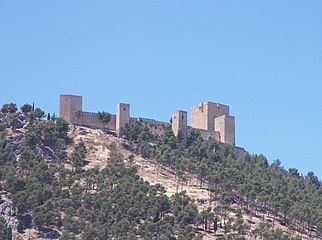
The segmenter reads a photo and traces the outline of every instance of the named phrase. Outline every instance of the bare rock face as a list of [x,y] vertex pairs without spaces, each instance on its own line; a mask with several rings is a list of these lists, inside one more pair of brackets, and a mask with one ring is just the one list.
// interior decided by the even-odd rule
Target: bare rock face
[[8,136],[7,138],[7,142],[9,149],[15,153],[17,155],[20,151],[25,142],[25,140],[23,136],[23,134],[14,134],[16,135]]
[[12,227],[16,227],[18,223],[18,220],[15,218],[16,214],[16,213],[13,206],[11,202],[4,200],[0,200],[3,202],[0,205],[0,214],[6,221],[8,226]]
[[[57,143],[54,150],[48,147],[37,147],[32,151],[35,153],[43,156],[45,161],[50,162],[59,162],[59,157],[56,153],[64,149],[64,143],[58,144],[60,143]],[[6,137],[8,147],[16,156],[19,161],[19,156],[21,152],[26,143],[26,141],[23,134],[21,133],[15,133],[14,135],[8,136]]]
[[42,156],[43,156],[44,160],[48,162],[57,163],[58,163],[60,158],[59,157],[56,152],[49,148],[45,148],[43,149],[39,147],[37,147],[34,151],[34,153],[38,154]]
[[46,240],[51,239],[57,239],[61,236],[60,235],[57,231],[50,231],[48,232],[42,233],[40,234],[38,239],[39,239],[43,240],[42,239]]
[[0,213],[5,215],[8,216],[15,216],[15,211],[13,207],[12,203],[5,200],[1,200],[3,201],[0,205]]
[[15,118],[10,122],[10,126],[16,129],[23,128],[24,124],[20,119],[16,118]]

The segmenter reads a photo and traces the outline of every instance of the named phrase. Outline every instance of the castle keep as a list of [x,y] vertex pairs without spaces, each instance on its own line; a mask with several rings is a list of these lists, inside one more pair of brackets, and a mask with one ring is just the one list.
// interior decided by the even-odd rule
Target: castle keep
[[[194,129],[198,130],[204,139],[211,137],[216,140],[228,144],[235,145],[235,118],[229,114],[229,106],[217,103],[209,102],[204,102],[192,107],[191,108],[191,126],[187,126],[187,112],[185,111],[179,110],[172,113],[172,123],[163,122],[145,118],[134,118],[130,116],[130,104],[121,103],[117,104],[116,110],[116,114],[111,114],[111,121],[105,126],[108,128],[117,132],[128,123],[135,121],[143,121],[153,134],[159,135],[163,134],[165,126],[172,124],[172,129],[176,137],[180,131],[185,142],[191,131]],[[103,128],[103,123],[98,120],[97,113],[85,112],[82,109],[82,96],[70,95],[64,95],[60,95],[60,117],[64,118],[69,124],[74,124],[92,127]]]

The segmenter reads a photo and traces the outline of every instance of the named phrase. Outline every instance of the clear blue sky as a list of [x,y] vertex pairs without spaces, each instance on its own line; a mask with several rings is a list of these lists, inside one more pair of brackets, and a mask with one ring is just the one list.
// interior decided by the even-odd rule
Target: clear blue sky
[[280,159],[285,168],[296,167],[303,175],[312,170],[321,179],[322,173],[322,0],[292,0],[286,1],[268,0],[238,1],[220,0],[199,1],[101,0],[90,1],[74,0],[57,0],[53,1],[37,0],[0,0],[0,104],[14,102],[21,106],[24,102],[34,103],[48,112],[59,112],[59,93],[67,93],[83,95],[85,111],[104,111],[114,112],[116,103],[121,102],[131,103],[132,115],[168,121],[172,111],[179,109],[189,110],[191,106],[207,100],[230,105],[231,114],[236,117],[236,143],[252,153],[263,153],[271,161]]

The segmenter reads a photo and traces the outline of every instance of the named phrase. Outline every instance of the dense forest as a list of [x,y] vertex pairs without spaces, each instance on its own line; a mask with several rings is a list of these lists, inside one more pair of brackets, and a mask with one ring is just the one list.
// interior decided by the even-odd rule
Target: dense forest
[[[93,168],[85,170],[87,150],[86,144],[82,142],[74,145],[73,153],[67,154],[66,146],[74,143],[68,136],[69,127],[65,120],[46,114],[41,109],[25,103],[19,110],[13,103],[3,105],[0,115],[0,188],[3,198],[0,202],[12,201],[17,222],[10,224],[0,216],[0,239],[11,239],[14,232],[23,233],[32,228],[36,229],[39,237],[67,239],[202,239],[205,232],[222,231],[224,234],[216,239],[301,239],[302,233],[317,238],[322,238],[322,189],[320,180],[311,172],[303,176],[294,168],[286,170],[278,160],[270,164],[264,156],[238,152],[231,146],[211,140],[203,140],[197,131],[192,132],[188,139],[187,143],[183,143],[181,135],[175,137],[170,127],[165,129],[165,134],[161,136],[153,136],[142,122],[138,121],[124,127],[120,136],[126,140],[123,147],[131,150],[133,154],[126,158],[114,144],[110,144],[107,166],[103,168]],[[159,184],[151,185],[138,175],[138,169],[132,159],[138,154],[146,158],[153,159],[158,166],[159,171],[166,169],[176,175],[177,192],[170,197],[166,195],[166,189]],[[189,182],[192,176],[197,176],[200,187],[208,190],[214,204],[202,210],[198,209],[196,202],[185,192],[179,191],[181,186]],[[272,216],[273,222],[263,222],[253,227],[245,220],[244,215]],[[16,144],[12,144],[12,135],[20,136]],[[287,232],[274,226],[278,224],[287,227]],[[234,212],[234,218],[227,213]]]

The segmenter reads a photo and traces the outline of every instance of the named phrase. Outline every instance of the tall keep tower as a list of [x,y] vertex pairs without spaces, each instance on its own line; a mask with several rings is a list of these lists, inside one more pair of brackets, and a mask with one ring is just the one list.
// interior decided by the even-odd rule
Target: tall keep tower
[[180,131],[182,135],[184,144],[187,142],[187,112],[179,110],[172,113],[172,129],[174,133],[175,136],[178,136],[179,132]]
[[130,104],[120,103],[118,105],[117,103],[116,116],[116,131],[118,135],[120,130],[120,129],[125,126],[126,123],[129,123],[130,119]]
[[191,127],[210,131],[214,131],[215,129],[215,118],[216,118],[223,115],[228,115],[229,117],[229,106],[217,103],[209,102],[203,102],[198,105],[191,107]]
[[221,142],[230,144],[235,145],[235,118],[229,115],[229,106],[217,103],[209,102],[204,102],[200,104],[192,107],[191,108],[191,127],[194,128],[201,129],[214,132],[219,132]]
[[79,117],[81,117],[82,109],[82,96],[71,95],[67,95],[63,94],[61,95],[60,96],[60,111],[59,116],[64,119],[70,124],[74,124],[79,123],[79,119],[77,119],[77,112],[81,113],[80,114]]

